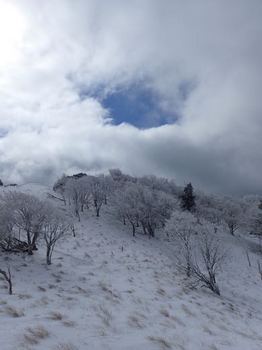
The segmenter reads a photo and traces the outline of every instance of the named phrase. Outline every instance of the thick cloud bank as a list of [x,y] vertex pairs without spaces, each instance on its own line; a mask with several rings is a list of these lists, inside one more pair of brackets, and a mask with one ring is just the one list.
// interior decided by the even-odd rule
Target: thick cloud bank
[[[258,0],[213,1],[137,0],[125,1],[65,0],[45,1],[21,0],[6,2],[0,0],[0,44],[1,48],[0,71],[0,176],[4,181],[17,182],[37,181],[50,182],[63,172],[84,171],[98,171],[113,167],[119,167],[125,171],[138,174],[152,173],[173,177],[181,184],[189,180],[198,186],[210,190],[234,193],[261,192],[262,184],[262,64],[262,2]],[[128,124],[114,125],[112,113],[103,107],[103,99],[116,91],[128,91],[128,86],[139,85],[152,91],[155,97],[158,111],[174,118],[169,120],[170,124],[142,130]],[[152,112],[152,125],[156,125],[155,116]]]

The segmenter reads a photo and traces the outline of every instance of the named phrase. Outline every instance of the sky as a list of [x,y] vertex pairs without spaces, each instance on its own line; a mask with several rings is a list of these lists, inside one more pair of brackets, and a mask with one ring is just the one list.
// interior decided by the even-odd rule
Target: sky
[[0,0],[0,178],[5,182],[25,183],[30,182],[52,183],[63,173],[70,174],[81,171],[98,173],[114,167],[135,175],[152,174],[174,178],[178,184],[183,185],[191,181],[195,186],[204,190],[229,194],[262,193],[262,20],[262,0],[197,0],[132,0],[128,1],[114,0],[41,0]]

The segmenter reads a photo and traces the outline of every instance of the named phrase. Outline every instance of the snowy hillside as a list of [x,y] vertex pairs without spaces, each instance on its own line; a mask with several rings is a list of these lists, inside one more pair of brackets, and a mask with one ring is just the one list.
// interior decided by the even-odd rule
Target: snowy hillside
[[[225,232],[220,233],[228,251],[228,255],[222,273],[218,274],[218,279],[221,290],[221,297],[200,286],[193,288],[177,266],[177,247],[171,239],[156,232],[156,237],[150,239],[138,231],[136,237],[132,237],[130,227],[122,225],[114,216],[109,205],[102,208],[100,217],[96,217],[94,210],[86,211],[81,217],[80,223],[75,217],[76,238],[70,235],[57,243],[51,266],[46,266],[44,245],[40,242],[38,251],[31,255],[0,253],[0,268],[11,267],[14,295],[8,295],[5,281],[0,279],[0,328],[1,350],[29,349],[44,350],[155,350],[161,349],[196,350],[262,350],[262,284],[257,268],[257,260],[262,258],[254,251],[255,240],[238,235],[234,237]],[[43,198],[53,191],[41,185],[29,184],[16,189]],[[62,202],[50,199],[57,207],[66,208]],[[246,251],[250,260],[249,267]]]

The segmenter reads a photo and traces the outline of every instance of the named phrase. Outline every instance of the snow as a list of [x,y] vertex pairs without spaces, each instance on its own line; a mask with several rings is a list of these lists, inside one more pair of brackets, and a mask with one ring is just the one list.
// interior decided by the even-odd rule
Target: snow
[[[199,350],[220,350],[224,349],[247,350],[262,350],[262,282],[257,271],[257,260],[262,258],[255,250],[249,248],[256,243],[240,236],[232,237],[226,232],[221,234],[229,252],[225,267],[218,277],[218,281],[221,291],[220,298],[205,288],[192,288],[176,266],[176,246],[158,233],[156,239],[149,239],[140,233],[133,239],[130,227],[123,225],[114,218],[108,205],[101,209],[101,217],[97,218],[94,211],[88,211],[83,215],[80,223],[76,222],[76,237],[69,236],[63,241],[57,243],[51,266],[46,266],[44,245],[40,245],[39,250],[32,256],[0,253],[0,268],[10,265],[13,277],[14,295],[9,296],[4,281],[0,279],[0,328],[1,350],[27,349],[52,350],[151,350],[164,349]],[[29,183],[16,189],[42,197],[53,191],[49,188]],[[247,260],[246,249],[252,262],[250,267]],[[57,205],[64,205],[58,200]]]

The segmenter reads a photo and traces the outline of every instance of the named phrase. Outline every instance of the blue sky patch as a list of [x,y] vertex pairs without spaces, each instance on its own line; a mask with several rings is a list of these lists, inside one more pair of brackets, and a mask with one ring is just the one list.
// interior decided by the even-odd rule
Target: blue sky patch
[[[78,94],[80,99],[83,100],[89,96],[91,96],[99,100],[103,106],[105,108],[109,111],[112,122],[114,125],[118,125],[122,123],[128,123],[139,128],[146,128],[155,127],[176,122],[180,118],[179,107],[173,111],[164,110],[161,106],[161,96],[141,82],[130,85],[127,87],[121,87],[112,92],[108,93],[106,91],[106,87],[102,85],[98,86],[91,91],[83,87],[78,87]],[[179,105],[186,100],[195,86],[195,82],[186,80],[181,82],[176,92],[176,96]]]
[[160,108],[159,103],[159,97],[149,89],[142,86],[135,85],[125,89],[119,90],[109,95],[105,98],[102,101],[103,106],[109,110],[113,120],[113,124],[117,125],[123,123],[128,123],[140,128],[145,128],[154,127],[170,123],[170,120],[175,120],[175,116],[167,113]]

